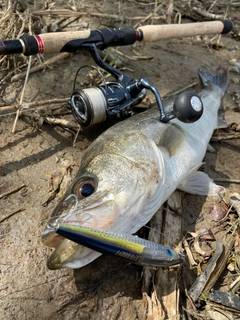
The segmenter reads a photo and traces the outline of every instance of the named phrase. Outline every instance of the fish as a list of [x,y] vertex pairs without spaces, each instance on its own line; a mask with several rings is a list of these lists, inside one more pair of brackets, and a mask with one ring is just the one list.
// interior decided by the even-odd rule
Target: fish
[[[213,74],[202,68],[197,71],[204,87],[197,93],[203,104],[203,113],[198,121],[191,123],[186,123],[175,118],[166,123],[159,121],[159,109],[155,107],[127,119],[114,125],[101,134],[88,148],[81,160],[79,169],[71,185],[52,213],[42,237],[42,241],[44,245],[55,248],[53,252],[47,261],[48,268],[53,270],[63,268],[77,269],[89,264],[101,255],[101,253],[76,243],[56,233],[56,225],[65,224],[80,226],[122,234],[133,234],[150,221],[154,214],[176,189],[199,195],[209,195],[224,192],[224,188],[215,184],[204,172],[197,170],[200,168],[213,132],[218,126],[218,112],[228,84],[228,72]],[[174,99],[164,102],[164,107],[167,111],[173,108]]]

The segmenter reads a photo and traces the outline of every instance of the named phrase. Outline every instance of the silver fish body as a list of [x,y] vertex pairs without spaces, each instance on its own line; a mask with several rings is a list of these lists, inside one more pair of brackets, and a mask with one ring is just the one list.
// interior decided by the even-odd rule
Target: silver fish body
[[[49,225],[60,223],[90,227],[118,233],[134,233],[147,223],[159,208],[177,188],[196,194],[207,194],[219,192],[219,188],[203,173],[197,171],[202,162],[209,141],[213,132],[217,127],[218,110],[227,85],[227,73],[214,76],[203,70],[199,73],[205,86],[198,94],[203,103],[204,109],[202,117],[195,123],[184,123],[174,119],[165,124],[159,121],[159,112],[157,108],[152,108],[145,112],[130,118],[113,126],[101,135],[90,145],[82,159],[78,173],[69,189],[53,212],[49,223],[42,238],[43,243],[56,248],[47,263],[50,269],[66,268],[79,268],[89,263],[98,257],[99,253],[57,235]],[[172,107],[174,101],[170,101],[166,108]]]

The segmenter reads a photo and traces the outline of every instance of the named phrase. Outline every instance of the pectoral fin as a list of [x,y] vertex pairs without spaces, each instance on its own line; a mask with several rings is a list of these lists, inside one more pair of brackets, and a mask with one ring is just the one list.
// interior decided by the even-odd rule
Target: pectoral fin
[[181,190],[191,194],[204,195],[208,196],[211,195],[218,195],[219,193],[223,193],[225,190],[225,188],[221,186],[216,185],[210,177],[205,173],[200,171],[196,171],[196,172],[190,174],[182,181],[178,187]]
[[158,144],[159,147],[161,147],[165,148],[168,152],[170,156],[173,156],[174,155],[180,150],[186,139],[184,131],[179,127],[176,125],[170,124],[172,125],[168,125],[168,126],[164,132],[162,133],[161,138]]

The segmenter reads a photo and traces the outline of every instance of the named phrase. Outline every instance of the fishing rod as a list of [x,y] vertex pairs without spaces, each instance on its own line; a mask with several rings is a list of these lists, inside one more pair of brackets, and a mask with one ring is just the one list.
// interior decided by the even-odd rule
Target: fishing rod
[[103,79],[103,83],[94,87],[79,90],[75,90],[75,86],[76,76],[74,83],[74,89],[67,106],[71,111],[76,121],[83,127],[88,127],[94,124],[105,121],[107,118],[116,121],[123,120],[132,115],[133,107],[141,102],[146,95],[148,89],[154,94],[160,114],[160,121],[167,122],[176,117],[181,121],[188,123],[197,121],[201,116],[203,112],[203,106],[201,100],[194,91],[186,91],[180,94],[175,100],[172,111],[167,113],[164,109],[159,91],[145,77],[137,80],[130,77],[111,66],[102,60],[98,50],[102,50],[109,47],[131,45],[137,41],[144,42],[151,42],[175,38],[200,35],[221,34],[225,34],[231,31],[232,27],[232,23],[228,20],[223,21],[201,22],[195,23],[164,25],[151,25],[140,27],[137,29],[131,27],[111,28],[92,30],[41,34],[33,36],[29,35],[24,35],[16,40],[5,40],[0,43],[0,55],[17,54],[23,54],[27,56],[44,53],[47,54],[51,53],[68,52],[74,53],[81,49],[85,49],[89,51],[96,64],[114,77],[115,81],[107,82],[100,71],[98,71]]
[[151,25],[145,26],[135,29],[131,27],[93,30],[53,33],[40,34],[35,36],[27,35],[23,35],[17,40],[5,40],[0,43],[0,55],[23,53],[25,56],[34,55],[40,53],[76,52],[81,46],[92,43],[94,44],[102,50],[103,49],[112,46],[121,46],[133,44],[137,41],[150,42],[167,39],[200,35],[219,34],[225,34],[231,31],[232,27],[232,23],[228,20],[218,21],[180,24],[164,25]]

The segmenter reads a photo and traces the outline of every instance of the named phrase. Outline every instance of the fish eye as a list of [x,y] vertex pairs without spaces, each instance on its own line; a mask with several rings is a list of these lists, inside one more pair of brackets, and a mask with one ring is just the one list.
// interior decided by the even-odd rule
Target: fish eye
[[96,185],[94,181],[90,180],[84,180],[86,181],[82,181],[76,185],[75,189],[75,193],[79,198],[83,198],[88,197],[95,191],[96,187]]

